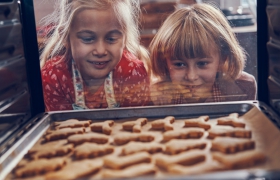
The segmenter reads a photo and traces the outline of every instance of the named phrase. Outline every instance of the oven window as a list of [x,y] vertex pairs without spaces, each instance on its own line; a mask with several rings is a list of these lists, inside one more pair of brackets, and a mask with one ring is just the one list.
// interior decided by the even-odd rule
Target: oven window
[[89,1],[84,4],[80,2],[76,3],[51,0],[52,1],[34,0],[35,15],[44,95],[45,106],[48,111],[144,106],[156,106],[181,104],[257,100],[257,41],[256,0],[157,0],[141,0],[129,1],[130,4],[110,3],[101,2],[103,9],[94,1]]

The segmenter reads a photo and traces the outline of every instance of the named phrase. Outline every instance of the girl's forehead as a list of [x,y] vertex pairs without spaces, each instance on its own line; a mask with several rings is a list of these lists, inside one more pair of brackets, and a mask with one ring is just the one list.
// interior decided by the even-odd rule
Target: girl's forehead
[[99,10],[91,8],[84,8],[77,12],[73,18],[72,26],[77,26],[91,28],[96,27],[94,28],[103,27],[110,27],[121,28],[120,24],[114,12],[111,8],[104,10]]

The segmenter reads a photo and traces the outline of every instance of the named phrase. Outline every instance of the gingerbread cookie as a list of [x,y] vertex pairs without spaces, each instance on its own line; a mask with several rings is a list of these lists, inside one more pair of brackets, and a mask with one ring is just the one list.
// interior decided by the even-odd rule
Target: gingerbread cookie
[[141,127],[147,123],[147,118],[138,118],[137,120],[133,121],[124,122],[122,125],[123,129],[127,131],[137,132],[141,132]]
[[177,174],[186,175],[190,175],[201,174],[202,171],[204,173],[216,171],[220,171],[225,169],[225,166],[220,163],[216,161],[206,161],[208,160],[201,162],[191,166],[186,166],[175,164],[173,165],[168,167],[168,172],[174,174],[179,175]]
[[113,152],[114,150],[114,148],[112,146],[108,145],[99,145],[94,143],[90,143],[86,142],[81,145],[77,146],[74,151],[74,155],[77,159],[81,159],[93,157],[96,157],[109,154]]
[[31,161],[23,167],[16,169],[15,173],[16,177],[26,177],[41,174],[56,170],[62,168],[66,163],[65,159],[63,158],[54,158],[50,159],[40,159]]
[[130,142],[130,143],[123,147],[122,150],[122,154],[126,155],[144,151],[146,152],[153,153],[160,152],[164,150],[164,148],[161,144],[154,142],[147,143],[137,142]]
[[148,163],[143,163],[135,165],[126,168],[122,170],[104,170],[102,174],[103,177],[106,178],[129,178],[136,177],[140,176],[153,174],[156,172],[156,168],[154,164]]
[[173,122],[174,124],[175,118],[172,116],[168,116],[163,119],[156,120],[152,122],[151,123],[152,129],[157,130],[166,130],[164,131],[172,130],[174,129],[172,125]]
[[68,141],[69,143],[73,143],[75,146],[81,144],[85,142],[91,142],[99,144],[104,144],[108,142],[109,138],[109,136],[103,134],[95,133],[86,133],[84,134],[79,134],[73,135],[69,137],[68,136]]
[[116,135],[115,135],[114,139],[114,143],[117,145],[122,145],[127,143],[131,141],[149,142],[153,141],[155,137],[152,134],[145,132],[135,134],[137,133],[122,132],[124,133],[120,133]]
[[209,116],[201,116],[198,118],[185,120],[185,127],[199,127],[204,129],[207,130],[211,128],[211,125],[207,123],[205,123],[209,120]]
[[48,142],[44,144],[37,144],[31,148],[28,152],[28,156],[32,159],[45,158],[49,158],[57,156],[62,156],[66,154],[67,154],[73,150],[73,144],[67,144],[67,140],[60,140],[58,141]]
[[245,123],[239,119],[238,118],[238,114],[236,113],[232,113],[234,114],[231,114],[227,117],[222,117],[217,119],[217,124],[220,125],[226,125],[234,127],[238,127],[243,128],[245,127]]
[[103,122],[94,123],[90,125],[91,130],[95,132],[101,132],[105,134],[110,135],[112,131],[112,128],[110,128],[114,125],[114,121],[112,120],[108,120]]
[[164,141],[168,141],[172,139],[183,139],[196,138],[194,139],[200,138],[202,137],[204,133],[204,129],[198,128],[186,128],[182,129],[174,131],[168,131],[164,133],[163,134],[163,139]]
[[252,149],[255,147],[255,143],[253,140],[249,139],[245,139],[228,137],[217,137],[212,141],[212,145],[211,150],[223,152],[221,153],[235,153],[240,151],[249,150],[247,149]]
[[85,127],[87,127],[91,124],[91,120],[86,120],[80,121],[76,119],[68,119],[70,120],[62,121],[54,122],[54,125],[56,129],[69,128]]
[[230,154],[226,154],[218,152],[214,153],[213,154],[213,159],[214,159],[220,162],[230,169],[245,168],[252,166],[265,161],[265,155],[261,152],[257,150],[246,150],[248,151],[243,151],[238,153]]
[[166,143],[165,153],[173,155],[176,154],[193,149],[204,149],[206,147],[207,143],[206,141],[192,140],[184,140],[174,139]]
[[72,135],[77,134],[82,134],[86,131],[85,130],[82,126],[81,128],[66,128],[60,129],[53,131],[50,132],[50,133],[46,135],[44,139],[46,140],[44,141],[50,141],[55,140],[64,139]]
[[46,179],[52,179],[50,180],[57,179],[78,179],[83,177],[87,175],[90,175],[95,173],[101,169],[103,165],[103,163],[102,161],[90,160],[83,160],[81,161],[74,161],[66,165],[65,167],[58,171],[50,173],[45,176]]
[[196,164],[205,160],[205,151],[199,150],[190,150],[190,151],[179,153],[181,154],[173,155],[167,155],[161,154],[156,156],[155,159],[156,165],[165,169],[169,169],[167,168],[174,165],[174,164],[185,165],[183,166],[188,166]]
[[227,127],[218,126],[216,127],[214,129],[214,127],[209,130],[208,131],[208,138],[210,139],[214,139],[214,138],[219,136],[223,137],[227,136],[228,137],[232,137],[247,138],[251,138],[251,131],[246,129],[241,128],[237,128]]
[[129,166],[141,163],[150,163],[151,161],[151,155],[146,152],[140,152],[138,153],[137,153],[125,156],[108,156],[103,159],[104,161],[104,165],[112,169],[122,169]]

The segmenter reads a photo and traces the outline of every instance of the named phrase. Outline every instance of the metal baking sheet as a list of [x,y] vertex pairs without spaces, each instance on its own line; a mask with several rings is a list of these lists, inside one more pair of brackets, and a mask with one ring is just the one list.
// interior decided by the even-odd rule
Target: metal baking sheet
[[[226,116],[231,113],[238,113],[241,115],[246,115],[251,118],[252,116],[251,127],[258,126],[269,128],[270,133],[265,132],[265,128],[261,133],[266,134],[263,136],[255,137],[264,141],[264,138],[271,139],[271,136],[280,135],[280,132],[277,126],[279,118],[272,112],[262,104],[261,107],[259,101],[243,101],[241,102],[211,103],[184,105],[162,106],[139,107],[131,108],[105,109],[92,110],[74,111],[63,111],[52,112],[35,117],[29,126],[30,128],[0,159],[0,179],[4,179],[12,170],[27,152],[48,128],[52,121],[58,121],[72,118],[98,120],[98,121],[112,119],[116,121],[118,120],[135,117],[160,118],[171,115],[177,118],[188,118],[197,117],[203,115],[209,115],[210,119],[223,116]],[[280,166],[277,159],[272,162],[274,168],[272,170],[270,167],[261,169],[239,170],[209,173],[207,174],[192,176],[183,176],[184,179],[209,179],[209,177],[216,179],[222,179],[230,177],[229,174],[234,173],[236,179],[246,179],[254,177],[280,177]],[[274,149],[269,149],[279,155],[280,154],[274,150],[280,147],[280,143],[275,143]],[[168,179],[182,179],[182,176],[171,177],[165,177]],[[265,114],[269,115],[274,118],[275,123],[268,119]],[[265,124],[258,122],[264,120]],[[252,125],[256,121],[256,125]],[[276,156],[280,160],[280,156]],[[266,110],[266,113],[261,112]],[[255,119],[255,116],[260,117]]]

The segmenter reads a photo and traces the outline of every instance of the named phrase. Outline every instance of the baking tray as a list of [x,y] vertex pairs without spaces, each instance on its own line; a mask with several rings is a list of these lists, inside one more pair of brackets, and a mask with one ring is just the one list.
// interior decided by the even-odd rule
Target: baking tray
[[210,119],[228,115],[235,112],[245,116],[250,120],[245,123],[251,128],[254,139],[258,140],[259,148],[263,150],[268,157],[269,161],[260,167],[251,169],[227,171],[210,173],[192,176],[168,176],[163,179],[210,179],[229,179],[234,172],[234,179],[249,179],[261,177],[270,178],[280,177],[280,141],[275,141],[275,139],[280,137],[279,124],[279,117],[271,109],[261,102],[255,101],[240,101],[238,102],[211,103],[183,105],[161,106],[153,106],[129,108],[105,109],[92,110],[74,111],[59,111],[46,113],[38,115],[30,121],[29,125],[25,129],[25,133],[21,135],[21,138],[4,154],[0,158],[0,179],[4,179],[12,170],[27,152],[49,127],[52,122],[55,121],[65,120],[70,118],[98,120],[98,121],[112,119],[116,121],[128,118],[147,117],[148,119],[159,118],[172,115],[177,119],[197,117],[203,115],[209,115]]

